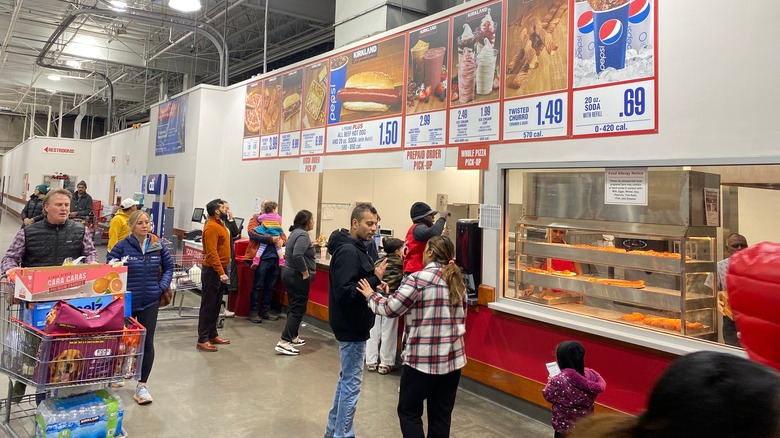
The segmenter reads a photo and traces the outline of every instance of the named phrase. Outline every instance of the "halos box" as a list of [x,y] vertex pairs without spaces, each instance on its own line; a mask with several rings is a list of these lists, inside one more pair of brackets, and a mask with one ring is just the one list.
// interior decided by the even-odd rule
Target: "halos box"
[[97,295],[122,293],[126,292],[127,274],[127,267],[123,266],[116,267],[106,264],[89,264],[87,265],[42,267],[32,268],[22,268],[14,271],[15,277],[14,297],[27,301],[48,301],[73,298],[90,297]]

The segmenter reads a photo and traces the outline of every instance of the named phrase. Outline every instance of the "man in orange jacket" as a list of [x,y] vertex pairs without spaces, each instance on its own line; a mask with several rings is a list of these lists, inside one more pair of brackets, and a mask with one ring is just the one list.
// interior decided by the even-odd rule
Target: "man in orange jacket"
[[209,202],[206,207],[209,218],[203,229],[202,240],[204,258],[201,275],[202,287],[201,303],[199,311],[197,350],[216,353],[217,349],[216,344],[230,344],[229,340],[220,337],[217,331],[217,322],[221,305],[223,292],[226,290],[229,279],[227,271],[230,260],[230,234],[223,223],[227,216],[227,206],[223,200],[216,199]]

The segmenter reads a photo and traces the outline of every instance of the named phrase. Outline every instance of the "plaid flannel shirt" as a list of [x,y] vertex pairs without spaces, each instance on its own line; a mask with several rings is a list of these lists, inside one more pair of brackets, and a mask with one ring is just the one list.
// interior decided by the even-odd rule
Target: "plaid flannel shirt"
[[442,267],[433,261],[421,271],[411,274],[404,279],[396,292],[387,297],[375,292],[367,300],[369,307],[377,314],[390,317],[405,315],[405,345],[403,355],[403,363],[423,373],[437,375],[448,374],[465,366],[466,362],[463,338],[466,331],[465,321],[467,304],[464,296],[463,304],[452,308],[449,301],[449,288],[441,275]]

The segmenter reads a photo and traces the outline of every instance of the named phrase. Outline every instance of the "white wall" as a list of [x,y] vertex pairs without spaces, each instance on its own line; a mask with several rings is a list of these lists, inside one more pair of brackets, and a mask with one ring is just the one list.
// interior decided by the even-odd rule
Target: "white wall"
[[738,203],[739,233],[744,235],[750,245],[766,241],[780,242],[780,208],[780,191],[776,190],[738,187]]
[[[93,141],[89,180],[89,192],[94,200],[101,200],[104,206],[114,203],[117,195],[123,198],[132,197],[135,192],[141,192],[141,180],[146,171],[147,163],[149,131],[149,125],[145,124],[141,128],[125,130],[102,137]],[[115,193],[109,193],[110,187],[110,180],[112,176],[116,177]]]

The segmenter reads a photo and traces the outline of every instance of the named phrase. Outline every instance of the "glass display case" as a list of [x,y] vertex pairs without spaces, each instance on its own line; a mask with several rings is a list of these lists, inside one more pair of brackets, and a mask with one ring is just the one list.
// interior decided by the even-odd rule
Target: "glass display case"
[[[715,229],[711,227],[687,227],[525,217],[516,226],[514,247],[515,253],[513,270],[514,298],[591,316],[668,332],[717,340],[716,291],[711,280],[715,274]],[[551,230],[566,235],[566,243],[553,243]]]

